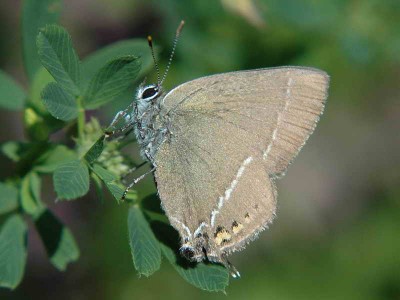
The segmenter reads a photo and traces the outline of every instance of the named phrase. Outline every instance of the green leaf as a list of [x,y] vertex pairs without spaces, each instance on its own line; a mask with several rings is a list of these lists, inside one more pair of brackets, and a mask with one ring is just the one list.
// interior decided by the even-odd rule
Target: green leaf
[[61,12],[62,0],[24,0],[22,8],[22,33],[23,51],[25,70],[30,80],[32,81],[37,71],[41,66],[37,52],[36,39],[39,29],[47,24],[57,23]]
[[55,171],[53,175],[53,179],[55,190],[60,200],[71,200],[83,196],[88,192],[89,188],[89,173],[86,164],[79,160],[75,160],[63,164],[58,166]]
[[24,110],[24,126],[26,129],[27,134],[30,139],[34,141],[39,141],[41,142],[46,141],[49,139],[50,131],[42,115],[40,114],[32,108],[28,106],[28,108]]
[[44,67],[40,67],[35,76],[33,79],[29,92],[29,99],[28,97],[29,104],[31,104],[39,113],[44,114],[48,114],[48,111],[44,105],[42,98],[42,93],[45,87],[50,83],[55,82],[54,78],[52,76]]
[[29,93],[27,107],[24,112],[24,123],[26,130],[26,132],[31,139],[38,141],[48,140],[50,134],[64,127],[65,123],[62,121],[54,118],[48,111],[43,102],[41,93],[48,83],[54,82],[54,78],[51,75],[45,68],[41,67],[35,74]]
[[148,223],[139,207],[135,206],[130,206],[128,214],[128,222],[129,240],[133,261],[136,269],[139,273],[148,277],[160,268],[161,262],[161,252],[159,243],[153,233]]
[[24,112],[24,120],[26,131],[30,138],[34,140],[40,140],[38,141],[48,140],[50,134],[66,126],[63,121],[56,119],[49,113],[42,100],[42,91],[48,84],[55,81],[51,74],[43,67],[40,67],[33,79],[29,92],[27,107]]
[[78,109],[77,102],[74,96],[65,90],[57,83],[49,83],[43,91],[42,96],[43,102],[45,106],[52,116],[58,119],[65,121],[69,121],[77,118],[78,114]]
[[61,221],[52,214],[49,210],[45,210],[35,221],[35,225],[40,235],[52,264],[60,271],[64,271],[69,263],[76,261],[79,257],[79,249],[71,232],[67,227],[63,225]]
[[27,142],[12,141],[4,143],[0,147],[2,153],[11,160],[18,163],[17,168],[19,173],[24,174],[29,171],[32,167],[32,165],[38,156],[42,154],[48,146],[49,144],[45,142]]
[[26,261],[27,254],[26,247],[26,242],[27,226],[21,216],[14,214],[13,216],[9,217],[3,226],[0,233],[0,286],[12,289],[15,289],[21,281],[23,277]]
[[163,254],[181,276],[189,283],[201,289],[214,292],[219,291],[224,291],[229,283],[229,273],[227,269],[221,265],[210,263],[198,263],[190,262],[179,254],[179,241],[180,239],[178,234],[171,226],[159,221],[153,221],[151,224],[152,229],[161,245],[161,249]]
[[30,143],[13,141],[8,141],[10,142],[6,142],[0,146],[1,151],[6,157],[15,162],[18,162],[22,157],[30,148],[31,147]]
[[21,201],[22,209],[27,213],[31,215],[34,215],[38,210],[38,206],[34,198],[33,197],[31,190],[31,188],[29,174],[22,179],[21,190]]
[[44,204],[42,203],[40,195],[41,183],[40,177],[36,173],[32,172],[29,173],[23,178],[21,186],[21,204],[24,211],[29,214],[34,216],[41,213],[44,208]]
[[92,169],[96,174],[96,175],[100,177],[100,179],[104,182],[111,182],[119,180],[119,177],[113,173],[105,169],[99,165],[98,164],[94,164],[92,168]]
[[21,151],[20,144],[19,142],[11,141],[10,141],[1,145],[1,151],[6,157],[15,162],[17,162],[20,160],[21,156],[20,151]]
[[18,207],[18,190],[13,185],[0,182],[0,214],[12,211]]
[[186,264],[182,264],[178,263],[177,254],[172,249],[162,244],[161,247],[163,254],[172,265],[179,274],[181,276],[189,283],[203,290],[214,292],[221,291],[225,291],[225,289],[229,283],[229,272],[222,266],[214,264],[208,263],[210,264],[201,263],[191,264],[191,266],[187,268]]
[[93,145],[86,154],[85,157],[86,161],[90,164],[94,163],[96,159],[100,156],[104,148],[104,143],[105,135],[102,135]]
[[0,71],[0,108],[11,110],[21,110],[24,108],[26,95],[25,92],[11,77],[1,70]]
[[93,109],[105,104],[125,91],[132,83],[137,76],[141,67],[140,60],[134,56],[125,56],[116,59],[108,63],[98,71],[91,81],[86,91],[84,98],[84,106],[89,109]]
[[85,58],[82,63],[83,81],[85,87],[89,82],[89,80],[93,78],[98,71],[103,67],[105,62],[108,62],[118,57],[129,55],[140,57],[142,67],[140,73],[139,77],[141,77],[150,70],[153,66],[153,62],[147,40],[145,39],[131,39],[117,42],[102,48],[94,53]]
[[41,178],[35,172],[31,172],[29,176],[30,182],[30,190],[33,197],[38,204],[43,207],[44,206],[41,202]]
[[[120,184],[119,184],[112,182],[105,182],[105,184],[106,186],[109,191],[117,201],[117,202],[121,201],[123,195],[125,191],[125,188]],[[131,190],[126,197],[126,200],[132,198],[131,194],[130,196]]]
[[[91,166],[92,171],[102,180],[108,190],[118,202],[122,199],[123,194],[125,190],[125,187],[119,182],[120,178],[116,175],[97,164]],[[133,190],[130,190],[126,196],[125,201],[127,201],[131,202],[137,199],[137,192]]]
[[37,38],[38,53],[42,64],[60,85],[64,89],[69,93],[76,96],[80,94],[79,84],[80,86],[80,65],[78,57],[72,45],[71,38],[65,29],[56,25],[48,25],[40,31]]
[[120,201],[124,192],[124,189],[117,182],[119,179],[119,177],[113,173],[105,169],[99,165],[95,163],[91,168],[94,173],[102,180],[106,187],[113,196],[117,201]]
[[77,155],[74,151],[63,145],[51,145],[47,151],[42,155],[37,160],[33,169],[38,172],[45,173],[53,173],[59,165],[69,162],[73,160],[77,160]]

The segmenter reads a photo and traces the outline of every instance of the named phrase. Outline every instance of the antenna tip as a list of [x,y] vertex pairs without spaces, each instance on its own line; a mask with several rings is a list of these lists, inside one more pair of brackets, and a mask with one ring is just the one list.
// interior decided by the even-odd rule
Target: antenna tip
[[179,33],[181,32],[183,27],[185,23],[184,19],[183,21],[182,19],[177,29],[177,34],[181,34]]
[[150,45],[151,48],[152,46],[152,38],[149,34],[149,36],[147,36],[147,40],[149,45]]

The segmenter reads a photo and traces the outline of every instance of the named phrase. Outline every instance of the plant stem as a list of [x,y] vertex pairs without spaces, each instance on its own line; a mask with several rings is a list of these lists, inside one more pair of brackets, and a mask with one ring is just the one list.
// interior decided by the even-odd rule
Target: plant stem
[[85,120],[85,111],[82,105],[82,97],[78,97],[77,101],[78,107],[77,129],[78,133],[78,139],[80,143],[81,144],[82,144],[84,132]]

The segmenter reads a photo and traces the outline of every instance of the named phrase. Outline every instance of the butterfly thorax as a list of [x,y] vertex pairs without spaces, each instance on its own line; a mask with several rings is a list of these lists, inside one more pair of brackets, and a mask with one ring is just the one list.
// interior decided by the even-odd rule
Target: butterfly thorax
[[143,158],[147,159],[154,164],[154,157],[159,147],[165,140],[168,133],[168,125],[165,120],[161,115],[161,101],[165,95],[162,91],[158,90],[158,86],[153,85],[138,89],[137,98],[134,107],[134,125],[135,123],[134,131],[137,140],[140,146],[140,152]]

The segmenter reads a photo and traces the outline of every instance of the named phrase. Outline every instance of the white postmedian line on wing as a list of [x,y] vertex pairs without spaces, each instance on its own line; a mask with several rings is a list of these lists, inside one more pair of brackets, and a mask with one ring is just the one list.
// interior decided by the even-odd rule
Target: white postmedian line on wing
[[273,144],[277,137],[277,133],[278,127],[281,121],[282,115],[287,109],[289,105],[290,101],[291,93],[291,88],[293,83],[293,79],[292,78],[288,78],[286,93],[286,101],[285,106],[283,112],[279,113],[278,114],[277,123],[276,127],[273,132],[271,141],[266,149],[263,154],[263,158],[265,161],[268,157],[268,153],[269,154],[272,148]]
[[189,239],[190,237],[191,239],[192,235],[189,228],[182,222],[177,219],[178,218],[172,217],[171,218],[174,222],[178,224],[187,232],[188,236]]
[[211,227],[215,227],[215,221],[216,217],[219,213],[225,202],[229,200],[231,196],[237,185],[240,178],[243,174],[247,165],[251,163],[253,159],[253,157],[249,156],[251,157],[246,158],[241,165],[234,179],[231,183],[228,189],[225,191],[224,196],[220,196],[219,199],[217,209],[214,209],[211,214]]
[[201,222],[201,223],[197,229],[196,229],[194,233],[194,237],[195,237],[202,232],[203,227],[209,226],[204,222]]

